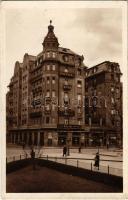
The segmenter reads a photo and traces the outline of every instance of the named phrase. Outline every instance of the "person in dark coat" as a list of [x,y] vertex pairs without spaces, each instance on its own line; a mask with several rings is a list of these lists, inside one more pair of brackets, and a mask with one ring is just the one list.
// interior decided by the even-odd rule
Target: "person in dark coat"
[[33,166],[33,170],[37,169],[36,168],[35,163],[35,153],[33,149],[32,148],[31,155],[32,164]]
[[97,166],[99,171],[99,166],[100,157],[98,152],[97,152],[95,157],[95,161],[94,165],[96,168]]
[[23,140],[22,145],[23,150],[25,147],[25,142]]
[[63,148],[63,156],[66,156],[67,152],[67,147],[65,145]]
[[78,152],[81,153],[81,144],[78,149]]

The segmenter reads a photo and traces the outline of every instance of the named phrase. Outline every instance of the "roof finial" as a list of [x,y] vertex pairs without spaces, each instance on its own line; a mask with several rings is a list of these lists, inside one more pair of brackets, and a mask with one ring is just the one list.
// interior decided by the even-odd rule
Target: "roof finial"
[[50,20],[50,26],[52,24],[52,20]]

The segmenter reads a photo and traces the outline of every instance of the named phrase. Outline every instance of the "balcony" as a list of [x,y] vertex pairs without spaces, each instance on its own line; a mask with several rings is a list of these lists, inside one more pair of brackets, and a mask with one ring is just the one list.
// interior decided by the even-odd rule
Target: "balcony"
[[60,72],[60,76],[64,77],[73,78],[75,77],[75,73],[67,72]]
[[32,92],[42,92],[42,87],[40,86],[36,88],[34,88],[33,87]]
[[63,110],[59,110],[58,113],[60,116],[64,116],[67,117],[65,116],[69,117],[73,117],[75,115],[75,111],[71,110],[66,110],[68,111]]
[[45,109],[44,114],[48,115],[51,114],[51,110],[46,110]]
[[42,116],[42,112],[40,111],[38,112],[31,112],[30,114],[30,118],[37,118]]
[[51,101],[51,97],[47,96],[45,96],[44,100],[45,98],[45,102],[47,102]]
[[42,79],[42,73],[35,75],[31,75],[30,82],[32,83],[37,81],[41,79]]
[[77,118],[83,118],[83,113],[77,113]]
[[71,90],[72,86],[68,84],[64,84],[63,87],[64,90]]
[[64,124],[58,124],[57,127],[59,129],[81,129],[81,125],[72,125],[68,124],[70,125]]

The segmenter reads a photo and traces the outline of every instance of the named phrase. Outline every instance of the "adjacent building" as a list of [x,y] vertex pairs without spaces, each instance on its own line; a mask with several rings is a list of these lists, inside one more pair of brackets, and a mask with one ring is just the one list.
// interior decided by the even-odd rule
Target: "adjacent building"
[[89,131],[86,136],[87,140],[87,145],[90,140],[91,145],[95,146],[96,145],[103,146],[108,145],[121,146],[122,144],[122,83],[120,82],[121,72],[118,63],[108,62],[110,61],[106,61],[104,62],[99,64],[93,67],[86,70],[85,87],[85,125],[89,127]]
[[62,146],[64,145],[75,146],[81,145],[86,146],[96,146],[117,145],[121,146],[122,142],[122,85],[120,81],[121,73],[118,64],[107,61],[88,69],[83,63],[84,57],[75,53],[71,50],[66,48],[60,47],[58,40],[54,33],[54,28],[50,20],[50,24],[48,27],[48,32],[42,44],[44,50],[36,56],[25,54],[22,63],[16,62],[13,76],[11,79],[9,86],[9,90],[6,96],[7,106],[7,134],[8,142],[15,143],[20,143],[24,142],[29,145]]

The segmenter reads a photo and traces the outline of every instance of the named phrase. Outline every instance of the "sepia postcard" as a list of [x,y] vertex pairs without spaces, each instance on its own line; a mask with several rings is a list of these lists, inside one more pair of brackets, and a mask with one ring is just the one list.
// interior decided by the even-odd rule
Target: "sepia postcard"
[[1,19],[0,30],[0,101],[1,123],[1,147],[0,151],[1,157],[1,169],[0,173],[1,199],[97,199],[128,199],[128,101],[127,40],[127,1],[80,1],[3,1],[0,5],[0,15]]

